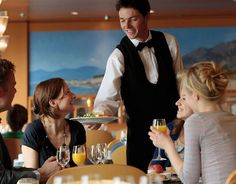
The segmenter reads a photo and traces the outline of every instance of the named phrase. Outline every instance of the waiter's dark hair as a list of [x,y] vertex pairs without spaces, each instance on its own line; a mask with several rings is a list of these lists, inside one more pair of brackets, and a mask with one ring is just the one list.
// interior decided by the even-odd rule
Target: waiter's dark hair
[[133,8],[137,10],[145,17],[150,11],[150,5],[148,0],[118,0],[116,4],[116,10],[118,11],[122,8]]

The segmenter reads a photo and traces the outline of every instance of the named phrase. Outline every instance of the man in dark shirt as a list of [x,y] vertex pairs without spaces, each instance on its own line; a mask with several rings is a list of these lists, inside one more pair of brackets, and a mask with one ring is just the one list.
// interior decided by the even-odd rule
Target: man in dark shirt
[[[40,180],[42,182],[46,181],[52,174],[61,169],[59,165],[57,163],[55,157],[51,157],[46,161],[42,167],[36,170],[36,169],[25,168],[21,168],[17,170],[12,168],[12,165],[10,157],[7,149],[1,134],[0,135],[0,184],[15,184],[21,178],[27,177],[32,178],[36,178]],[[11,105],[12,102],[16,92],[15,86],[16,84],[14,72],[15,72],[15,65],[11,62],[5,59],[0,59],[0,112],[2,112],[10,109]]]

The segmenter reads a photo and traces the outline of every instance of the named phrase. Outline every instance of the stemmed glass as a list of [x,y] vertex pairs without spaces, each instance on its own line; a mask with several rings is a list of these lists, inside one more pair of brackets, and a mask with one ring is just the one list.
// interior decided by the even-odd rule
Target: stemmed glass
[[17,183],[18,184],[39,184],[39,181],[37,179],[33,178],[22,178],[18,180]]
[[127,144],[127,131],[125,130],[121,130],[120,135],[120,142],[125,145]]
[[134,177],[132,176],[115,176],[114,178],[113,176],[112,183],[113,184],[135,184]]
[[[156,129],[162,132],[162,133],[166,133],[167,132],[167,128],[165,119],[153,119],[153,121],[152,126]],[[160,148],[158,148],[158,154],[157,159],[154,160],[166,160],[165,158],[161,157],[160,150]]]
[[108,155],[107,144],[105,143],[98,143],[100,144],[93,145],[92,144],[90,148],[88,148],[88,159],[94,164],[100,164],[102,163],[107,159]]
[[61,146],[57,149],[56,158],[59,165],[64,168],[69,162],[70,160],[70,153],[69,146],[67,145],[63,145]]
[[73,162],[78,166],[80,165],[84,165],[85,164],[86,156],[86,150],[84,145],[75,145],[77,146],[73,146],[72,157]]
[[75,181],[74,177],[71,175],[66,175],[62,176],[55,176],[53,180],[53,184],[69,184]]
[[91,145],[87,150],[88,159],[94,164],[98,164],[97,152],[96,145]]
[[97,152],[97,156],[99,163],[104,163],[104,162],[107,158],[108,157],[108,153],[107,144],[105,143],[100,143],[96,145]]

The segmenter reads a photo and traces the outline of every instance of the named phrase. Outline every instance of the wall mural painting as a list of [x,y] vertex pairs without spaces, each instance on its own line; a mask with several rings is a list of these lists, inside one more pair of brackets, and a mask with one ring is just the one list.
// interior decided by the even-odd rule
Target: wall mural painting
[[[108,31],[78,31],[56,32],[34,32],[30,33],[30,81],[29,92],[32,96],[35,88],[35,86],[41,81],[53,77],[61,77],[65,79],[70,86],[72,91],[77,94],[96,94],[101,82],[105,70],[107,59],[120,40],[124,35],[121,30],[112,30]],[[220,63],[233,74],[231,78],[236,79],[236,27],[224,27],[222,28],[213,27],[209,28],[178,28],[158,29],[158,30],[171,33],[176,37],[180,45],[185,67],[187,67],[195,62],[210,59]]]

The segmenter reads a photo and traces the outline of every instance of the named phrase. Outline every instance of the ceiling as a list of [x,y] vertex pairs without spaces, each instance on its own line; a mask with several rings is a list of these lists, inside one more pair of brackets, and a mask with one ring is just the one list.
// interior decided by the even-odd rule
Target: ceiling
[[[115,10],[115,6],[116,0],[3,0],[0,10],[7,10],[10,22],[26,21],[33,22],[68,21],[87,21],[104,20],[104,16],[107,15],[109,16],[109,20],[115,20],[118,18]],[[178,18],[217,17],[236,17],[236,0],[149,0],[151,7],[155,12],[155,13],[151,15],[151,19],[174,19]],[[70,11],[77,11],[78,15],[76,16],[71,14]]]

